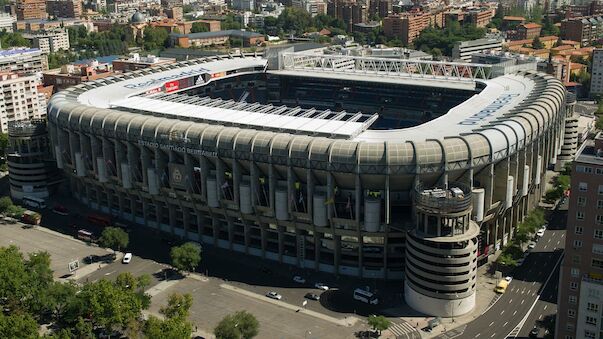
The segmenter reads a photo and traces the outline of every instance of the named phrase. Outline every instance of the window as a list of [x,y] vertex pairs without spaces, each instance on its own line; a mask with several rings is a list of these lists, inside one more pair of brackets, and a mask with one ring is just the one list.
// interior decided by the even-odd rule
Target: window
[[597,259],[592,259],[591,265],[593,268],[602,269],[603,269],[603,260]]
[[593,244],[592,249],[592,253],[597,254],[603,255],[603,245],[601,244]]
[[582,207],[586,206],[586,197],[580,196],[577,201],[578,206]]
[[587,339],[596,339],[596,333],[588,330],[585,330],[584,333],[584,338]]
[[577,172],[582,173],[592,173],[593,170],[592,167],[581,166],[577,166],[576,169]]
[[603,229],[595,229],[594,232],[594,238],[597,239],[603,239]]
[[569,335],[567,335],[563,338],[566,339],[573,339],[573,337]]
[[575,317],[576,313],[577,312],[573,309],[568,309],[568,317],[573,318]]
[[584,234],[583,233],[583,227],[581,226],[576,226],[575,229],[575,234],[580,235]]
[[598,193],[599,195],[603,195],[603,185],[599,185],[598,188]]
[[586,192],[588,189],[588,184],[583,182],[580,182],[579,185],[579,191],[582,192]]
[[574,324],[572,323],[567,323],[566,325],[566,329],[569,331],[573,331],[574,329]]
[[598,200],[597,203],[597,208],[601,209],[602,207],[603,209],[603,200]]
[[584,218],[584,212],[580,211],[579,210],[576,214],[576,219],[579,220],[583,220]]
[[573,255],[572,258],[572,263],[575,264],[580,264],[581,259],[579,255]]
[[571,268],[571,276],[575,278],[579,276],[580,272],[581,271],[577,268]]
[[595,303],[588,302],[587,305],[587,310],[591,312],[598,312],[599,305]]
[[568,300],[570,304],[576,304],[577,302],[577,297],[572,295],[570,296],[569,296]]
[[578,248],[582,247],[582,241],[580,240],[574,240],[574,248]]
[[589,325],[593,325],[596,326],[597,324],[597,319],[595,317],[587,316],[586,317],[585,323]]
[[603,169],[601,168],[596,168],[595,172],[597,172],[595,173],[599,175],[603,174]]
[[570,290],[577,290],[578,286],[578,283],[576,282],[570,282]]
[[599,290],[595,289],[588,289],[588,297],[591,298],[596,298],[598,299],[600,294]]
[[596,219],[597,224],[602,225],[603,223],[603,215],[598,215],[597,214]]

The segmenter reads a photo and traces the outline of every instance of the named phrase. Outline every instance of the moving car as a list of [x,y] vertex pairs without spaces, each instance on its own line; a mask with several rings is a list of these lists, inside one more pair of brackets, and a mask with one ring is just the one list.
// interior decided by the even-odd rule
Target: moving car
[[495,292],[501,294],[505,293],[509,283],[506,279],[501,279],[498,283],[494,289]]
[[321,297],[317,294],[313,293],[307,293],[305,296],[306,299],[314,300],[318,301],[320,298]]
[[272,299],[279,300],[283,299],[282,298],[282,296],[276,292],[275,291],[271,291],[267,293],[266,296]]
[[300,276],[294,276],[293,279],[294,282],[302,284],[306,283],[306,279]]
[[131,262],[132,258],[132,253],[129,253],[129,252],[125,254],[122,260],[122,263],[127,264],[129,264]]
[[315,287],[318,289],[326,291],[329,290],[329,287],[326,285],[320,282],[316,282],[318,283],[315,283]]

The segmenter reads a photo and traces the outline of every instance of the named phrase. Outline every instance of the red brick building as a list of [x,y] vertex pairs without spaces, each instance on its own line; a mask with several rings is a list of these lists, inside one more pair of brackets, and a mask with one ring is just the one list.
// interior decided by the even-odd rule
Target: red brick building
[[78,0],[50,0],[46,2],[46,10],[49,16],[57,18],[77,18],[81,17],[82,13],[82,2]]
[[383,19],[383,24],[384,34],[388,37],[398,37],[405,44],[412,43],[419,35],[423,30],[429,27],[432,20],[431,15],[421,13],[419,14],[400,14],[387,17]]
[[46,4],[46,0],[16,0],[16,10],[17,20],[42,19],[47,19]]

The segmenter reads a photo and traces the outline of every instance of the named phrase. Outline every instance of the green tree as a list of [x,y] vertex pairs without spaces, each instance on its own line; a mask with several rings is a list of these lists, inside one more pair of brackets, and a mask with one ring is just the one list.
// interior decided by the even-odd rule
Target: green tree
[[544,47],[544,45],[540,40],[538,36],[536,36],[533,40],[532,44],[532,48],[535,49],[543,49]]
[[192,25],[191,29],[191,33],[209,32],[208,26],[201,22],[194,22]]
[[158,49],[162,49],[167,46],[169,36],[166,30],[161,28],[148,26],[144,28],[144,34],[142,47],[146,50],[149,51]]
[[30,314],[24,313],[13,313],[6,315],[2,312],[0,312],[0,337],[13,339],[22,338],[38,338],[38,325],[35,320]]
[[390,325],[391,324],[389,320],[383,316],[382,316],[373,315],[369,316],[368,321],[369,326],[371,326],[374,331],[378,331],[378,332],[380,336],[382,331],[387,329]]
[[168,319],[162,320],[154,316],[150,316],[148,320],[145,323],[143,330],[145,337],[149,339],[169,339],[190,338],[192,334],[192,325],[188,321],[184,321],[181,319]]
[[256,336],[259,332],[259,324],[256,318],[251,313],[244,311],[239,311],[231,315],[228,315],[222,319],[214,329],[214,335],[220,339],[237,339],[239,338],[250,339]]
[[172,265],[179,270],[184,271],[195,271],[199,264],[201,260],[201,248],[199,245],[189,242],[179,246],[172,247],[170,254],[171,256]]
[[129,235],[125,231],[120,228],[114,227],[108,227],[103,230],[100,239],[99,237],[99,242],[101,246],[111,248],[114,250],[120,251],[122,249],[127,247],[129,243]]
[[21,34],[16,32],[15,33],[3,31],[0,34],[0,40],[2,48],[17,47],[30,47],[31,45],[30,41],[24,38]]
[[0,198],[0,213],[2,213],[6,212],[9,208],[9,207],[13,205],[13,203],[10,197],[6,196]]
[[193,300],[191,294],[184,294],[174,293],[169,296],[168,301],[168,305],[160,309],[160,313],[169,318],[174,318],[187,319]]

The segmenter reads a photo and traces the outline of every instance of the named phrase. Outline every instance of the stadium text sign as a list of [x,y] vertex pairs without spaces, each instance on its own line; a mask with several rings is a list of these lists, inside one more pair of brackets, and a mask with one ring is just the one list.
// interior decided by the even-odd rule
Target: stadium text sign
[[148,80],[143,82],[137,83],[132,83],[124,85],[125,88],[132,89],[139,89],[162,84],[165,82],[182,78],[190,76],[194,76],[206,73],[210,73],[211,71],[205,68],[200,68],[194,69],[160,77]]
[[482,120],[489,117],[513,100],[513,99],[521,94],[511,93],[509,94],[504,94],[500,96],[490,104],[481,110],[479,112],[460,122],[457,124],[464,125],[476,125]]
[[161,144],[157,142],[148,141],[144,140],[138,140],[138,146],[144,146],[153,148],[157,148],[165,150],[172,150],[178,152],[186,153],[194,155],[198,155],[212,157],[217,157],[217,152],[213,151],[209,151],[198,149],[183,146],[168,144]]

